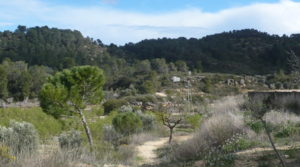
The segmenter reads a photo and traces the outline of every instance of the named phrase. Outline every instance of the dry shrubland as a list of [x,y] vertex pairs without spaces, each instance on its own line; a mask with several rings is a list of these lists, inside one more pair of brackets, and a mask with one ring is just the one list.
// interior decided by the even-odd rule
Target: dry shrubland
[[205,156],[205,155],[210,149],[219,147],[225,144],[227,140],[231,139],[233,137],[238,134],[243,134],[248,130],[244,124],[242,116],[234,114],[230,112],[226,112],[222,113],[216,113],[206,120],[202,124],[199,130],[194,134],[193,138],[185,142],[178,146],[173,148],[173,155],[172,159],[182,159],[184,160],[193,159]]

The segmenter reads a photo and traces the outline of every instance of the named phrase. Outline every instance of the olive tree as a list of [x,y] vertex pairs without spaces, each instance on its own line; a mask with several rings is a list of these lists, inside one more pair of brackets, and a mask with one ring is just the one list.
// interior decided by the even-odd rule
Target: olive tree
[[92,135],[84,114],[83,112],[88,105],[97,104],[101,102],[103,98],[103,92],[104,78],[103,71],[97,67],[89,66],[79,66],[64,70],[55,74],[55,75],[49,78],[48,82],[44,84],[41,90],[39,98],[41,107],[42,107],[43,111],[58,118],[64,115],[74,115],[80,117],[82,123],[90,145],[92,149],[93,143]]

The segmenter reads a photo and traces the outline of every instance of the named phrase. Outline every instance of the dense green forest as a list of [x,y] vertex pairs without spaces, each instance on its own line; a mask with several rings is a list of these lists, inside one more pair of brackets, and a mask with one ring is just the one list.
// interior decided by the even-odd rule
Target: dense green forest
[[[300,55],[300,34],[295,34],[288,36],[283,36],[271,35],[251,29],[221,33],[204,37],[200,39],[192,38],[188,39],[184,38],[170,39],[167,38],[144,40],[138,43],[129,43],[123,46],[117,46],[113,44],[106,46],[99,39],[95,40],[89,37],[85,37],[78,31],[66,30],[62,30],[54,28],[42,27],[27,28],[24,26],[19,26],[14,32],[8,31],[0,32],[0,62],[7,58],[13,61],[24,61],[30,65],[44,65],[59,70],[77,65],[83,65],[87,64],[101,66],[114,75],[122,75],[123,68],[137,64],[137,60],[151,60],[157,58],[165,59],[167,63],[174,63],[181,67],[182,61],[186,63],[191,70],[210,72],[232,73],[245,74],[265,74],[277,72],[281,69],[288,72],[289,68],[287,61],[293,51],[296,55]],[[127,74],[129,69],[126,69]]]
[[63,30],[55,28],[41,27],[28,28],[24,26],[19,26],[14,32],[8,31],[0,32],[0,74],[1,78],[0,85],[0,98],[4,99],[8,97],[13,97],[17,100],[23,100],[27,97],[33,98],[37,96],[41,86],[46,80],[48,76],[52,75],[57,71],[79,65],[93,65],[98,66],[104,70],[106,78],[106,83],[104,87],[107,90],[122,90],[121,94],[130,95],[152,93],[169,84],[170,82],[170,75],[175,75],[183,74],[190,70],[194,72],[211,72],[237,74],[272,74],[280,71],[287,73],[300,70],[300,34],[296,34],[289,36],[281,36],[271,35],[250,29],[228,32],[207,36],[200,39],[193,38],[189,39],[184,38],[172,39],[165,38],[161,39],[144,40],[136,44],[130,43],[123,46],[118,46],[113,44],[105,45],[99,39],[95,40],[89,37],[85,37],[78,31],[74,30]]
[[[226,32],[209,36],[199,39],[194,38],[188,39],[185,38],[171,39],[166,38],[160,39],[145,40],[135,44],[131,43],[125,45],[119,48],[123,51],[121,54],[116,54],[120,57],[143,59],[163,58],[170,62],[180,60],[186,61],[190,68],[195,69],[199,68],[207,72],[237,73],[240,74],[263,74],[272,73],[279,70],[279,69],[288,70],[287,60],[290,55],[289,53],[292,51],[299,55],[300,51],[300,34],[294,34],[290,36],[281,36],[271,35],[251,29],[247,29],[245,30]],[[114,54],[116,52],[109,51]],[[108,48],[113,48],[112,46]]]

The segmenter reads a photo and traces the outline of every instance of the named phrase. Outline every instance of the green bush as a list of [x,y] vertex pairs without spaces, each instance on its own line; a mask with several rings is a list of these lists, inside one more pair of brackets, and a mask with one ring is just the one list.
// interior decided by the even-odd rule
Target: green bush
[[9,126],[8,128],[4,127],[0,127],[0,142],[4,143],[6,145],[11,149],[14,154],[29,153],[30,153],[36,150],[38,146],[38,143],[39,139],[38,134],[36,130],[32,124],[25,122],[18,122],[12,121]]
[[128,105],[124,105],[120,107],[119,112],[133,112],[133,110],[132,106]]
[[125,135],[129,135],[138,132],[142,127],[142,122],[139,116],[136,114],[132,112],[126,112],[124,113],[120,113],[115,117],[113,119],[112,123],[114,128],[120,133]]
[[156,91],[155,84],[154,86],[153,81],[146,81],[144,82],[143,82],[140,88],[141,93],[146,94],[150,94],[155,92]]
[[138,115],[140,118],[142,122],[143,127],[142,127],[144,131],[148,131],[153,129],[155,125],[155,117],[149,114],[139,113],[138,114]]
[[126,101],[130,102],[131,103],[142,102],[143,104],[150,103],[156,103],[158,102],[158,98],[156,96],[152,95],[142,95],[138,96],[132,96],[126,97]]
[[251,121],[246,124],[254,131],[254,132],[259,133],[264,129],[263,124],[261,121],[257,120],[258,121]]
[[110,113],[110,112],[119,108],[124,105],[126,105],[127,101],[126,101],[122,99],[111,99],[107,101],[103,104],[104,110],[104,114],[106,114],[106,115]]
[[63,133],[59,136],[58,140],[59,140],[60,147],[63,149],[77,149],[81,146],[82,142],[81,132],[79,131],[72,130],[65,133]]
[[188,123],[192,125],[193,128],[198,128],[202,119],[202,115],[200,114],[195,114],[193,115],[187,115],[186,118],[185,118]]
[[204,84],[202,88],[200,89],[204,92],[207,93],[211,93],[213,87],[212,86],[212,82],[210,78],[204,78],[203,81]]
[[246,138],[240,137],[242,138],[237,138],[237,140],[232,141],[227,143],[229,144],[224,145],[223,149],[227,152],[235,152],[248,149],[255,146],[257,144],[252,141],[246,139]]

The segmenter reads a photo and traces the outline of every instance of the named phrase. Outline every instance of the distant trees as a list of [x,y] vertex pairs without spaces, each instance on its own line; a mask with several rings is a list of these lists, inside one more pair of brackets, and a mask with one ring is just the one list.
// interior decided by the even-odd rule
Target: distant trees
[[24,26],[18,26],[18,28],[13,32],[8,31],[0,32],[0,39],[1,43],[0,50],[0,62],[7,58],[11,59],[13,61],[24,61],[30,65],[43,65],[48,66],[55,69],[60,69],[69,68],[75,65],[84,65],[88,64],[93,65],[100,65],[98,64],[107,52],[103,47],[100,42],[101,41],[96,42],[89,38],[84,38],[79,31],[65,30],[61,30],[54,28],[50,28],[46,26],[41,27],[27,28]]
[[5,100],[9,97],[15,98],[14,99],[14,100],[19,101],[26,100],[24,99],[37,97],[38,94],[43,84],[52,71],[51,69],[43,66],[38,66],[28,67],[27,63],[26,63],[22,61],[13,62],[7,59],[0,64],[0,74],[1,78],[0,83],[0,98]]
[[101,41],[83,37],[79,31],[66,30],[62,30],[45,26],[41,27],[28,28],[24,26],[19,26],[14,32],[8,31],[0,32],[0,38],[1,42],[0,51],[0,62],[7,58],[13,61],[24,61],[31,66],[36,65],[42,65],[47,66],[55,70],[60,70],[72,67],[78,65],[95,65],[101,67],[105,72],[107,76],[112,76],[107,78],[108,83],[113,83],[115,79],[126,75],[126,72],[130,74],[135,73],[146,73],[152,70],[165,74],[171,71],[195,71],[220,72],[246,74],[260,74],[273,73],[281,69],[288,71],[288,67],[286,50],[293,49],[296,55],[300,53],[300,48],[298,44],[300,41],[299,34],[294,34],[290,36],[280,36],[271,35],[251,29],[227,32],[207,36],[201,39],[191,38],[192,39],[180,38],[174,39],[164,38],[160,39],[144,40],[135,44],[129,43],[123,46],[117,46],[113,44],[106,46]]
[[290,73],[299,73],[300,71],[300,58],[296,55],[294,51],[290,50],[292,51],[288,52],[289,56],[287,59],[288,71]]
[[7,73],[7,78],[8,82],[7,87],[8,85],[8,91],[10,92],[10,96],[14,98],[16,100],[23,100],[29,97],[30,93],[31,81],[31,76],[28,71],[28,67],[26,63],[21,61],[16,62],[12,62],[8,60],[2,63],[3,67],[6,69]]
[[183,61],[179,60],[181,61],[176,61],[175,64],[177,68],[177,70],[183,72],[187,72],[189,69],[185,61]]
[[[128,60],[137,59],[141,60],[150,59],[164,59],[169,63],[174,63],[177,61],[184,61],[188,66],[190,71],[199,71],[231,73],[246,74],[262,74],[273,73],[281,69],[286,70],[287,63],[285,50],[292,48],[298,55],[300,52],[299,45],[296,44],[299,43],[300,39],[298,34],[294,34],[290,36],[284,36],[280,37],[275,35],[271,35],[252,29],[244,29],[246,30],[232,31],[207,36],[200,39],[190,38],[192,39],[180,38],[174,39],[166,38],[146,40],[133,44],[127,44],[124,46],[119,47],[118,53],[123,53],[121,58],[127,58]],[[112,56],[117,52],[110,52]],[[186,71],[183,67],[181,70]]]
[[53,77],[51,77],[47,83],[43,85],[39,97],[41,106],[44,112],[54,116],[54,117],[59,118],[63,115],[75,115],[80,117],[83,126],[89,142],[91,149],[93,146],[93,140],[92,135],[83,111],[88,105],[97,104],[101,102],[103,98],[103,92],[104,78],[103,71],[97,67],[89,66],[79,66],[64,70],[61,72],[56,73]]
[[146,74],[150,72],[151,72],[152,68],[151,69],[151,64],[149,60],[142,60],[144,61],[139,61],[137,62],[135,67],[135,71],[140,74]]
[[47,80],[48,76],[49,78],[53,72],[54,71],[50,68],[45,66],[33,66],[28,68],[30,69],[28,70],[30,74],[32,79],[31,80],[30,96],[33,97],[38,97],[39,92],[42,86]]
[[151,60],[151,63],[153,70],[157,71],[159,73],[165,74],[169,72],[169,69],[168,64],[167,64],[165,59],[155,59]]

